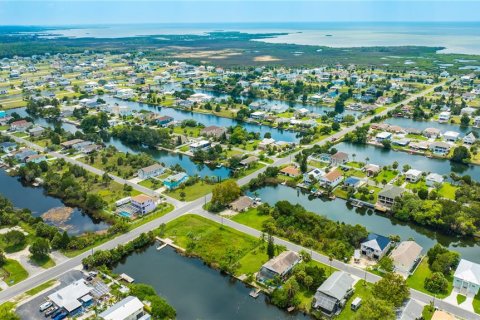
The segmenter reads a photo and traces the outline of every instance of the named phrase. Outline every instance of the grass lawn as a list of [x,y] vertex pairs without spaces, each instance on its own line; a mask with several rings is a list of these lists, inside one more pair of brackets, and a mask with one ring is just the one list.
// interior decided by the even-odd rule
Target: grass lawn
[[256,248],[252,250],[239,260],[240,267],[236,271],[236,275],[248,274],[252,274],[256,272],[260,269],[263,264],[269,260],[268,256],[266,252],[266,246],[261,245]]
[[466,296],[464,295],[459,294],[456,296],[457,304],[459,305],[464,302],[466,301]]
[[258,230],[262,230],[263,228],[263,223],[271,218],[270,217],[269,215],[261,215],[256,208],[252,208],[245,212],[239,213],[236,215],[232,217],[232,220],[239,223],[246,225]]
[[[199,198],[207,194],[211,193],[214,186],[214,184],[208,184],[203,181],[199,181],[193,185],[182,188],[178,188],[174,190],[168,191],[165,194],[176,199],[186,201],[191,201]],[[185,197],[183,200],[180,193],[185,192]]]
[[35,265],[43,268],[46,269],[53,267],[56,265],[54,261],[49,256],[41,257],[37,257],[32,255],[30,258],[31,263]]
[[474,311],[478,314],[480,314],[480,292],[474,297],[473,301],[472,305],[473,304]]
[[379,183],[382,183],[383,180],[386,180],[387,183],[397,176],[397,174],[395,171],[389,170],[383,170],[379,172],[379,174],[373,179]]
[[137,184],[148,188],[154,190],[162,187],[162,182],[158,180],[156,180],[152,178],[153,179],[149,179],[143,180]]
[[[251,251],[258,248],[259,244],[259,239],[253,237],[231,228],[219,224],[202,217],[194,215],[184,215],[168,223],[166,227],[164,236],[173,239],[178,246],[185,248],[193,254],[200,257],[204,261],[214,266],[231,265],[242,261],[243,265],[238,264],[239,269],[243,272],[255,270],[259,264],[259,259],[247,256]],[[260,259],[262,259],[262,255],[258,252]]]
[[334,189],[333,194],[338,197],[343,199],[348,200],[348,194],[347,190],[345,190],[340,187]]
[[18,261],[11,259],[7,259],[7,263],[1,268],[5,271],[5,276],[4,280],[7,284],[7,285],[11,286],[26,279],[28,277],[28,273],[22,266]]
[[416,189],[417,191],[421,189],[428,189],[428,188],[424,180],[420,180],[415,183],[408,183],[406,184],[406,188],[411,190]]
[[[413,274],[407,280],[407,284],[412,288],[425,293],[432,295],[433,294],[424,288],[424,284],[425,278],[429,277],[432,273],[428,265],[427,258],[424,258]],[[439,294],[436,295],[437,298],[442,299],[450,295],[453,288],[453,279],[452,275],[447,277],[448,282],[448,286],[447,293]]]
[[444,182],[438,193],[442,197],[454,200],[455,198],[455,193],[458,188],[454,186],[447,182]]
[[359,280],[356,284],[354,288],[355,288],[355,293],[350,297],[341,313],[334,319],[344,320],[348,320],[353,319],[356,313],[355,311],[351,310],[350,306],[353,301],[356,297],[360,297],[363,301],[368,298],[372,296],[371,290],[372,288],[372,284],[368,283],[367,283],[363,280]]
[[429,320],[432,318],[434,311],[435,313],[435,308],[433,308],[429,305],[425,305],[424,310],[423,308],[422,315],[424,320]]
[[27,291],[26,290],[26,294],[29,296],[32,296],[52,286],[56,283],[56,280],[52,279],[34,288]]
[[163,203],[158,206],[154,212],[149,213],[149,214],[137,219],[133,222],[132,221],[130,229],[133,229],[138,227],[151,221],[161,217],[174,209],[174,206],[168,203]]

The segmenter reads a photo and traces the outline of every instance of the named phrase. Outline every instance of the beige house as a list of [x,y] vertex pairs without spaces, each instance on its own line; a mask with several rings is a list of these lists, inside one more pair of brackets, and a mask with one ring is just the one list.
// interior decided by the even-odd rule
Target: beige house
[[400,274],[405,277],[409,276],[416,263],[420,260],[421,254],[423,248],[414,241],[402,241],[396,248],[391,251],[390,257],[393,261],[394,269],[395,272]]

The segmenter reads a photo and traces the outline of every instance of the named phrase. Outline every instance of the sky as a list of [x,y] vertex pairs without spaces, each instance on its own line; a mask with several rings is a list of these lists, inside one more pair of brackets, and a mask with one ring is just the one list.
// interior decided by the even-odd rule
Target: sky
[[453,0],[339,0],[335,1],[327,0],[294,1],[290,0],[219,0],[213,1],[191,0],[178,0],[174,1],[162,0],[138,1],[106,0],[102,1],[84,0],[71,1],[67,0],[46,1],[40,0],[0,0],[0,25],[68,25],[91,24],[127,24],[150,23],[212,23],[235,22],[289,22],[374,21],[391,22],[420,21],[480,21],[480,0],[459,1]]

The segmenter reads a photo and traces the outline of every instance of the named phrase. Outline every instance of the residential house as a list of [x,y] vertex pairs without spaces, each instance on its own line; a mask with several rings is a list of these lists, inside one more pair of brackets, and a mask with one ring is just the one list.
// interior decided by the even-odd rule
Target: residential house
[[271,138],[264,138],[258,145],[258,149],[263,150],[267,149],[269,146],[275,143],[275,140]]
[[344,185],[348,187],[359,188],[357,187],[361,186],[363,181],[359,178],[351,176],[351,177],[346,178],[344,181]]
[[209,126],[204,128],[201,130],[201,135],[208,137],[221,138],[227,131],[227,129],[223,127],[213,126]]
[[15,159],[21,162],[25,162],[26,159],[31,156],[34,155],[38,154],[35,150],[29,149],[23,149],[14,153],[13,155]]
[[402,241],[397,247],[392,250],[390,257],[393,261],[394,271],[408,278],[416,264],[420,261],[421,257],[421,253],[423,248],[414,241]]
[[144,306],[142,302],[136,297],[132,296],[128,296],[110,307],[98,315],[100,319],[107,320],[150,320],[151,318],[149,314],[144,311]]
[[343,177],[341,170],[335,169],[326,174],[320,179],[320,183],[325,186],[332,187],[332,188],[338,185],[342,181]]
[[480,127],[480,116],[476,116],[474,119],[474,126],[476,127]]
[[451,112],[447,111],[444,111],[440,113],[438,119],[439,122],[447,122],[449,121],[451,116]]
[[5,153],[8,153],[16,149],[17,145],[16,143],[10,142],[2,142],[4,143],[0,143],[0,150]]
[[368,257],[376,260],[380,260],[388,251],[393,244],[391,240],[387,237],[373,233],[370,233],[365,241],[361,243],[361,253]]
[[327,278],[317,290],[312,301],[312,306],[313,308],[321,311],[330,316],[339,313],[345,305],[347,300],[353,293],[353,285],[355,281],[349,274],[343,271],[336,271]]
[[289,177],[295,177],[299,176],[301,172],[300,171],[299,169],[293,166],[289,166],[282,168],[280,171],[280,173]]
[[131,204],[139,214],[145,214],[155,210],[156,207],[155,200],[151,197],[144,194],[140,194],[131,198]]
[[186,173],[182,172],[181,172],[174,175],[171,175],[164,180],[163,183],[166,188],[170,190],[176,189],[177,188],[183,183],[187,181],[189,177]]
[[75,139],[67,141],[66,141],[60,144],[64,149],[68,149],[73,148],[74,145],[85,142],[84,140],[80,139]]
[[435,154],[441,155],[445,155],[448,154],[451,148],[451,145],[447,143],[443,142],[439,141],[441,142],[434,142],[429,145],[429,149]]
[[16,131],[23,132],[25,131],[32,126],[32,123],[29,122],[25,120],[17,120],[19,121],[15,121],[10,124],[10,131]]
[[480,286],[480,264],[475,263],[464,259],[461,259],[459,264],[454,274],[454,278],[453,285],[461,294],[465,294],[469,296],[475,295],[478,293]]
[[148,179],[162,174],[165,170],[165,168],[161,165],[157,163],[152,165],[139,169],[137,173],[138,177],[142,179]]
[[444,140],[448,142],[455,142],[459,139],[460,133],[458,132],[452,131],[448,131],[443,134],[443,136]]
[[390,207],[395,203],[395,199],[401,197],[405,190],[402,188],[397,186],[391,185],[386,185],[378,194],[378,201],[381,205],[385,206]]
[[230,208],[235,211],[238,212],[242,212],[248,210],[252,205],[253,207],[254,202],[250,197],[246,196],[240,196],[240,197],[231,203],[230,204]]
[[391,140],[392,134],[389,132],[384,132],[386,131],[382,132],[381,132],[376,135],[376,141],[381,143],[386,140]]
[[428,187],[434,187],[436,183],[441,184],[442,184],[444,180],[443,176],[436,173],[431,173],[427,175],[425,180]]
[[343,165],[349,161],[349,157],[347,153],[341,152],[339,151],[330,157],[330,164],[333,166]]
[[82,306],[89,305],[93,302],[91,294],[94,288],[87,285],[83,279],[80,279],[56,291],[48,296],[48,299],[54,303],[58,307],[68,312],[69,316],[73,316],[77,314],[82,310]]
[[29,133],[31,137],[38,137],[42,135],[45,130],[43,127],[37,126],[38,127],[34,127],[28,130],[28,134]]
[[422,176],[422,171],[421,171],[414,169],[409,169],[405,174],[405,179],[406,181],[414,183],[420,180]]
[[294,116],[298,118],[302,118],[306,116],[310,113],[310,110],[309,110],[305,108],[299,108],[301,109],[298,109],[294,112]]
[[374,176],[380,172],[381,170],[380,166],[373,164],[367,164],[366,166],[365,164],[364,171],[365,171],[367,176],[370,177]]
[[190,144],[190,151],[193,152],[197,152],[202,150],[206,150],[210,148],[211,146],[211,142],[207,140],[201,140]]
[[303,183],[308,185],[311,184],[313,179],[318,182],[325,174],[325,173],[323,170],[316,168],[304,174],[303,179]]
[[159,126],[165,127],[169,125],[170,123],[174,121],[174,118],[173,118],[169,116],[162,116],[158,118],[157,117],[156,121]]
[[426,128],[425,130],[424,128],[423,135],[426,136],[428,138],[434,138],[434,139],[440,136],[441,132],[439,129],[435,128]]
[[46,161],[47,159],[45,155],[43,154],[33,154],[35,155],[31,155],[25,158],[25,163],[34,162],[32,163],[37,163],[37,164],[43,161]]
[[466,135],[463,139],[463,143],[469,145],[471,145],[476,142],[477,139],[476,138],[474,134],[472,133],[474,132],[470,132],[470,133]]
[[263,120],[265,118],[266,114],[266,113],[261,111],[258,111],[251,113],[250,116],[252,119],[259,120]]
[[247,167],[254,163],[256,163],[259,159],[258,157],[254,156],[250,156],[240,161],[239,164],[245,167]]
[[265,263],[257,274],[257,281],[261,282],[265,282],[269,280],[272,280],[277,277],[284,279],[301,260],[299,254],[293,251],[285,251]]
[[413,299],[409,299],[401,311],[400,317],[396,316],[398,320],[412,320],[423,319],[422,315],[424,307],[424,305],[420,304],[420,303]]

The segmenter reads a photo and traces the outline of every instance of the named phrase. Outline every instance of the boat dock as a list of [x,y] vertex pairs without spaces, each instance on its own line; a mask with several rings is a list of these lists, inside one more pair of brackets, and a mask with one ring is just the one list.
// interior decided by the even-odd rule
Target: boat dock
[[254,290],[250,291],[249,296],[250,296],[255,299],[258,298],[259,294],[260,295],[261,290],[257,288],[258,289],[252,289]]
[[135,280],[131,277],[124,273],[120,274],[121,281],[122,280],[130,284],[134,282]]
[[167,246],[170,246],[175,249],[183,252],[186,250],[174,244],[172,239],[166,238],[161,238],[157,236],[156,239],[158,241],[162,244],[157,247],[157,250],[160,250]]

